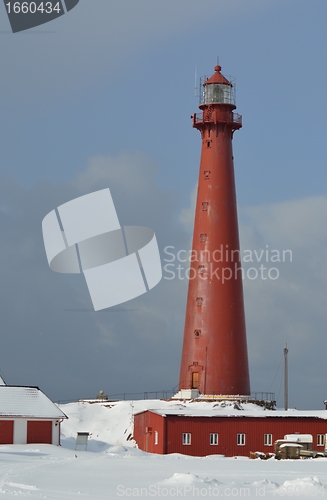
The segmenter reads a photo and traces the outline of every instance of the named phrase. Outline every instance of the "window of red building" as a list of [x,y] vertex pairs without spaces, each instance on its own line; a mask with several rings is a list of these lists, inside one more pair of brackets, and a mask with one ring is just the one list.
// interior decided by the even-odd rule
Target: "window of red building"
[[237,436],[237,445],[242,446],[246,445],[245,444],[245,434],[243,433],[238,433]]
[[191,433],[183,433],[182,436],[182,444],[185,445],[191,445]]

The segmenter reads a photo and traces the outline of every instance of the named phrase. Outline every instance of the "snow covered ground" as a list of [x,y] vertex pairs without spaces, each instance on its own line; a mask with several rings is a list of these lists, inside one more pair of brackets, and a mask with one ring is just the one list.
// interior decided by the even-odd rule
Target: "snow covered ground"
[[[252,460],[244,457],[226,458],[217,455],[200,458],[174,454],[165,456],[149,454],[136,449],[132,437],[132,414],[144,408],[163,408],[177,404],[155,401],[137,401],[133,402],[121,402],[105,407],[100,404],[72,403],[60,406],[70,419],[62,424],[62,446],[38,445],[0,445],[0,500],[18,498],[63,500],[85,498],[91,499],[132,498],[136,497],[147,498],[163,497],[168,498],[291,498],[327,497],[327,459],[278,461],[273,459],[268,461]],[[88,450],[75,449],[76,431],[91,432]]]

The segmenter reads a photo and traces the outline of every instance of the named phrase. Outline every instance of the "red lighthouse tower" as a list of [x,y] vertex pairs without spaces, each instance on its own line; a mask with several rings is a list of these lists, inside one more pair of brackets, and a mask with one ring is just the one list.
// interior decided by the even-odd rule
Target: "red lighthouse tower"
[[250,390],[245,322],[236,200],[233,161],[232,140],[234,131],[242,127],[242,117],[235,113],[235,86],[232,78],[226,79],[221,73],[221,67],[216,65],[213,77],[201,79],[201,91],[200,108],[202,112],[192,116],[193,126],[201,132],[202,146],[193,238],[190,272],[179,389],[197,389],[201,394],[220,395],[250,395]]

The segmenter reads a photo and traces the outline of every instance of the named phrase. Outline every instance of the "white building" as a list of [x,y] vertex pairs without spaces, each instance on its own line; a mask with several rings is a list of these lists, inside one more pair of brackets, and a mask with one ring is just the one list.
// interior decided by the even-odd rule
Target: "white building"
[[60,445],[60,424],[67,416],[37,387],[10,386],[5,384],[4,380],[0,377],[0,444],[19,444],[42,443]]

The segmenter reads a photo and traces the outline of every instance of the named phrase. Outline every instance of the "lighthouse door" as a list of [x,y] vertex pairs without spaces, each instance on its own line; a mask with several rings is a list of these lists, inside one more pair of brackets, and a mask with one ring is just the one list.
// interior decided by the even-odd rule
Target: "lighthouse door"
[[197,372],[193,372],[192,375],[192,389],[196,389],[198,388],[199,378],[199,373]]

